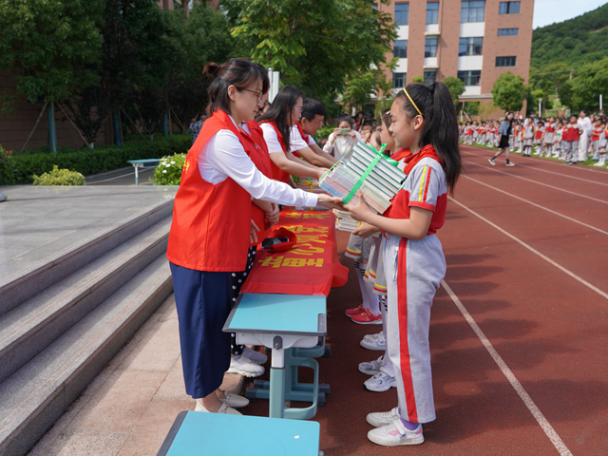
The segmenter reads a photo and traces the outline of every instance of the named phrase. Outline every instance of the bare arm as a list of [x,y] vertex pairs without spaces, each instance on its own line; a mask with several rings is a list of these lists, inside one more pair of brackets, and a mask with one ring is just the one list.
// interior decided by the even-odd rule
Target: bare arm
[[311,147],[307,147],[297,151],[300,155],[305,160],[311,164],[317,166],[330,168],[335,162],[330,160],[324,156],[320,155],[313,151]]
[[292,175],[300,177],[312,177],[318,179],[323,173],[326,170],[318,167],[304,165],[288,158],[286,156],[282,151],[277,153],[271,153],[270,157],[274,164],[284,171]]

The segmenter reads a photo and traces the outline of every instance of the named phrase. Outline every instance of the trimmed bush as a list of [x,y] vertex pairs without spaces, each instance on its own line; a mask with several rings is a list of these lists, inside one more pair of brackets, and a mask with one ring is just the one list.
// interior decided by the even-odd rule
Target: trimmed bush
[[0,157],[0,185],[21,184],[32,183],[33,175],[39,175],[52,170],[54,165],[76,171],[86,176],[128,166],[128,160],[152,158],[158,158],[173,153],[186,152],[192,144],[192,138],[188,135],[175,135],[151,141],[143,140],[126,142],[123,147],[106,147],[94,149],[84,149],[54,153],[44,152],[14,154]]
[[54,164],[52,171],[41,174],[40,176],[36,175],[33,176],[33,184],[47,186],[47,185],[60,186],[82,186],[85,182],[85,178],[81,173],[66,169],[60,169]]
[[155,169],[153,177],[153,183],[156,185],[179,185],[180,183],[182,169],[184,165],[186,154],[184,153],[179,153],[169,156],[162,157],[160,163]]

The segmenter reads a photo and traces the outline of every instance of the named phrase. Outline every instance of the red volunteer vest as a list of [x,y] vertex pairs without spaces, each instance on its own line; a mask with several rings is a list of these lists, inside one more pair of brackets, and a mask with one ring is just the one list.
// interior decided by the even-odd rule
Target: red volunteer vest
[[[390,207],[386,212],[384,216],[399,219],[408,219],[410,216],[410,209],[409,205],[410,195],[408,191],[401,189],[395,197]],[[447,202],[447,195],[438,196],[430,225],[428,230],[428,234],[436,233],[444,224]],[[427,157],[429,157],[440,163],[442,162],[432,145],[425,145],[419,153],[409,156],[405,159],[406,165],[404,172],[407,176],[419,161]]]
[[[247,123],[250,133],[249,137],[253,140],[255,146],[250,157],[255,166],[268,178],[273,179],[273,164],[269,156],[267,145],[264,139],[262,130],[257,122],[253,120]],[[257,232],[258,237],[259,242],[265,233],[266,217],[264,211],[256,205],[252,203],[252,218],[261,231]]]
[[170,262],[183,267],[199,271],[236,272],[245,270],[249,240],[249,233],[252,205],[250,195],[234,181],[228,178],[217,184],[212,184],[202,179],[198,166],[200,155],[204,153],[208,142],[219,130],[228,129],[237,135],[247,154],[251,156],[255,149],[254,143],[242,130],[237,128],[225,112],[217,110],[205,122],[195,142],[188,152],[182,173],[181,180],[174,202],[172,223],[168,240],[167,257]]
[[[290,175],[286,172],[280,169],[275,163],[271,161],[271,164],[273,172],[273,178],[288,184],[291,184]],[[288,148],[285,141],[275,122],[270,120],[265,120],[261,123],[268,123],[272,127],[276,134],[283,151],[283,152],[287,157]]]

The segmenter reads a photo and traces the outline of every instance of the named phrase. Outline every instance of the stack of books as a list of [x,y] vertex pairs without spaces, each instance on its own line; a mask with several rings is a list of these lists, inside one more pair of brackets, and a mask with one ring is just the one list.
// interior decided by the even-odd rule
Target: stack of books
[[400,189],[406,177],[404,173],[380,152],[362,142],[358,142],[350,152],[332,167],[333,168],[319,180],[319,187],[331,195],[342,198],[344,203],[348,203],[353,197],[357,190],[361,190],[370,206],[379,213],[383,213],[390,205],[391,201]]
[[333,212],[336,216],[335,229],[346,232],[352,232],[360,226],[358,221],[352,218],[349,212],[334,209]]

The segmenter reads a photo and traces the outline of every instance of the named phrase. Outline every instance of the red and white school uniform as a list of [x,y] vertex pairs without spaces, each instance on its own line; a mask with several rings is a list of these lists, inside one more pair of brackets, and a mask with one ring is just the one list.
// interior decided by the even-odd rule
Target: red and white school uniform
[[436,419],[433,394],[429,339],[430,314],[434,297],[447,268],[441,242],[435,234],[444,224],[447,200],[447,183],[440,159],[431,145],[427,145],[421,151],[406,158],[405,172],[407,176],[402,189],[396,196],[386,216],[391,218],[409,219],[412,206],[433,212],[428,234],[420,240],[412,240],[389,234],[383,234],[381,249],[382,262],[387,289],[387,351],[395,374],[400,416],[406,420],[418,423],[426,423]]

